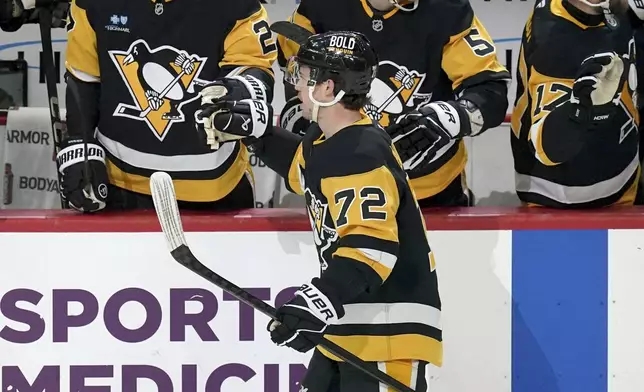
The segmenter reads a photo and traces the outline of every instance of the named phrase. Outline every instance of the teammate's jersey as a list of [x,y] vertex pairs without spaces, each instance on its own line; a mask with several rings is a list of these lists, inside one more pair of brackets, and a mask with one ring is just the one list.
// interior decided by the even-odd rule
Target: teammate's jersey
[[[302,0],[289,20],[313,32],[318,33],[335,30],[349,30],[361,32],[369,38],[379,56],[379,70],[370,92],[372,103],[364,108],[365,113],[385,127],[394,122],[397,117],[431,101],[452,100],[465,88],[489,80],[509,80],[510,76],[506,69],[498,62],[494,45],[486,30],[475,16],[468,0],[422,0],[414,12],[406,12],[395,9],[383,15],[374,14],[366,0]],[[423,169],[409,173],[416,194],[421,199],[436,195],[447,187],[464,169],[467,157],[464,141],[454,141],[438,152],[438,157]],[[296,54],[299,45],[278,35],[280,51],[280,62]]]
[[[300,143],[289,171],[287,182],[291,190],[305,197],[323,274],[332,263],[365,263],[373,269],[384,282],[376,292],[361,295],[344,307],[345,315],[338,323],[328,327],[326,337],[352,352],[366,361],[383,361],[401,359],[413,359],[424,360],[440,366],[442,362],[441,304],[438,291],[434,260],[426,236],[425,223],[400,160],[388,136],[367,117],[325,139],[318,125],[313,123]],[[332,354],[322,350],[325,355],[337,360]]]
[[118,187],[149,195],[149,177],[154,171],[161,170],[171,173],[175,182],[178,199],[188,201],[216,201],[228,194],[249,169],[247,149],[240,143],[226,143],[217,151],[211,151],[194,126],[194,115],[200,104],[198,93],[201,87],[216,78],[239,73],[250,67],[262,68],[268,72],[277,56],[276,40],[270,30],[266,12],[258,0],[238,0],[227,2],[224,8],[218,1],[186,1],[114,0],[106,1],[76,0],[72,3],[68,27],[66,69],[80,80],[101,83],[100,114],[97,138],[107,152],[110,181]]
[[[564,113],[571,110],[570,98],[573,84],[582,61],[594,54],[613,51],[634,61],[634,41],[628,20],[621,20],[619,29],[611,30],[605,24],[603,15],[586,15],[563,0],[543,0],[538,3],[524,29],[517,74],[518,88],[512,119],[512,133],[511,142],[515,165],[517,194],[526,203],[553,207],[572,206],[601,206],[617,203],[633,203],[639,177],[638,132],[639,117],[633,101],[632,76],[623,88],[620,103],[613,120],[592,131],[584,129],[581,133],[583,140],[570,140],[576,125]],[[580,149],[577,154],[567,157],[572,149]]]

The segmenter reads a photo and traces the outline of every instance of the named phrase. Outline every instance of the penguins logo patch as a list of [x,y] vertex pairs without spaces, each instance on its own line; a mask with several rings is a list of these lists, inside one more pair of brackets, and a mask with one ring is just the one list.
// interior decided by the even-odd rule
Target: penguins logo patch
[[390,61],[381,61],[378,68],[377,77],[372,82],[369,94],[368,94],[372,102],[363,108],[365,114],[374,120],[379,122],[381,126],[385,127],[394,121],[396,117],[402,114],[415,109],[431,100],[432,93],[418,93],[425,80],[426,74],[416,71]]
[[113,116],[125,117],[139,121],[144,121],[159,140],[163,141],[173,124],[185,121],[185,116],[181,109],[186,104],[199,98],[194,86],[205,86],[208,82],[198,78],[208,58],[201,57],[167,45],[151,49],[145,40],[140,39],[133,42],[127,51],[111,50],[109,55],[119,72],[130,93],[133,103],[120,102],[114,111]]
[[329,211],[327,204],[323,203],[306,187],[304,192],[308,213],[314,236],[314,241],[319,252],[320,256],[321,269],[324,271],[328,268],[327,258],[332,256],[327,252],[339,238]]

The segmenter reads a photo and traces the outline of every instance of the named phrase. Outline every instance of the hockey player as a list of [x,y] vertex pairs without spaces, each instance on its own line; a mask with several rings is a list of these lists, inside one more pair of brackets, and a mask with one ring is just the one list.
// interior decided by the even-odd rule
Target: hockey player
[[[270,106],[260,100],[220,101],[216,94],[204,89],[202,122],[206,132],[219,133],[221,140],[242,138],[266,164],[286,179],[294,191],[305,196],[321,267],[321,276],[303,285],[291,300],[277,310],[281,320],[269,324],[271,340],[305,353],[316,347],[316,337],[323,335],[417,391],[426,391],[425,369],[427,362],[440,366],[442,362],[441,304],[438,291],[434,258],[427,241],[424,220],[399,157],[388,135],[359,110],[368,102],[367,94],[378,69],[377,55],[364,35],[353,32],[329,32],[309,37],[289,61],[287,79],[294,85],[302,104],[303,117],[313,121],[303,137],[264,121],[272,112]],[[378,392],[384,389],[379,384],[321,348],[316,348],[300,390],[311,392],[342,391]]]
[[[380,58],[379,71],[370,91],[371,102],[363,108],[364,112],[388,130],[402,159],[421,207],[474,204],[465,179],[466,151],[463,137],[476,135],[503,122],[508,108],[507,87],[511,75],[498,61],[494,44],[483,25],[474,14],[468,0],[437,1],[421,0],[302,0],[289,20],[313,32],[319,33],[334,30],[348,30],[361,32],[371,40]],[[300,119],[299,99],[293,97],[285,106],[280,116],[282,126],[297,133],[306,125],[306,120]],[[281,67],[297,52],[298,44],[279,35],[278,42],[280,53],[279,60]]]
[[511,140],[516,176],[516,190],[520,199],[528,205],[561,208],[583,208],[633,204],[640,184],[640,161],[638,155],[639,136],[637,131],[639,120],[634,92],[638,84],[634,64],[635,49],[632,26],[625,12],[607,12],[609,1],[585,0],[544,0],[537,3],[524,29],[517,73],[518,86],[512,119],[512,133]]
[[[258,0],[236,0],[223,7],[216,1],[205,2],[166,0],[139,1],[117,0],[106,2],[74,0],[67,27],[66,80],[67,125],[69,134],[58,157],[63,193],[73,208],[86,212],[101,210],[107,204],[108,209],[153,208],[149,191],[149,176],[158,169],[170,172],[181,208],[212,210],[254,207],[254,194],[247,149],[240,142],[228,143],[216,152],[205,146],[194,126],[195,112],[199,107],[199,91],[206,85],[222,78],[242,97],[272,99],[273,75],[271,67],[277,55],[276,42],[270,30],[266,12]],[[84,163],[85,140],[88,145],[88,166]]]

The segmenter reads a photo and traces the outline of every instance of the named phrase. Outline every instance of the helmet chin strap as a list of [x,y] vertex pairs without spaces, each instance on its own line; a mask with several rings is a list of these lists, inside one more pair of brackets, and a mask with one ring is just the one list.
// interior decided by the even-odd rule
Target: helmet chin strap
[[313,103],[312,116],[311,120],[314,122],[318,122],[318,113],[320,107],[329,107],[334,105],[338,103],[342,99],[345,94],[345,90],[340,90],[333,100],[329,102],[320,102],[316,100],[313,96],[315,86],[309,86],[308,91],[309,98]]
[[389,0],[389,2],[397,8],[403,11],[410,12],[416,10],[418,6],[419,0],[412,0],[413,5],[412,8],[408,8],[401,5],[400,4],[400,0]]
[[588,6],[596,8],[602,8],[606,10],[610,10],[610,0],[606,0],[602,1],[599,3],[591,3],[590,1],[586,0],[578,0]]

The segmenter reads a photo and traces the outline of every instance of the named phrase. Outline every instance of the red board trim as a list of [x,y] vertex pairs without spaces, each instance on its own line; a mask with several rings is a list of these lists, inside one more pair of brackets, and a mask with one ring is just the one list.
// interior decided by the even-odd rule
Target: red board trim
[[[567,211],[525,208],[500,208],[475,207],[471,208],[424,210],[428,230],[529,230],[644,229],[644,207],[628,207],[586,211]],[[71,211],[41,210],[0,210],[0,232],[157,232],[161,230],[154,211],[139,211],[128,213],[104,213],[85,215]],[[232,213],[218,214],[210,214],[186,212],[181,215],[185,231],[311,231],[309,222],[304,209],[251,209]]]

